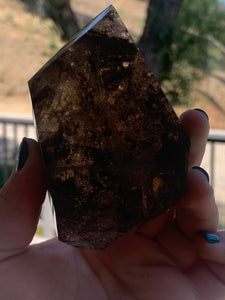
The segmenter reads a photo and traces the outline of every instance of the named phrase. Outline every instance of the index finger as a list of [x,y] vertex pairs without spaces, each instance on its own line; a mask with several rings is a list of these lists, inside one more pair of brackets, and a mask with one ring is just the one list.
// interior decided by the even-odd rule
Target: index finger
[[180,117],[180,119],[184,126],[190,139],[191,144],[190,149],[189,162],[189,166],[190,170],[193,166],[200,166],[205,150],[206,145],[209,131],[209,120],[207,114],[203,111],[199,109],[195,109],[193,110],[189,110],[184,112]]
[[46,189],[43,166],[41,151],[38,143],[31,139],[25,139],[22,144],[28,148],[26,158],[23,156],[24,163],[23,167],[15,171],[11,176],[8,181],[0,191],[0,260],[10,255],[10,253],[14,255],[27,247],[32,239],[35,232],[38,221],[42,203],[44,201]]

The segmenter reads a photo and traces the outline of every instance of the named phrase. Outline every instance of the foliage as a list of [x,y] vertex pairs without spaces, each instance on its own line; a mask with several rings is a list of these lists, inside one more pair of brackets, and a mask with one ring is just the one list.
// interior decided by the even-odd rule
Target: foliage
[[171,51],[173,39],[173,35],[178,14],[182,4],[182,0],[151,0],[148,8],[146,21],[142,36],[141,37],[138,44],[144,55],[146,62],[149,66],[158,81],[161,82],[166,78],[167,78],[170,73],[173,62],[171,58]]
[[224,7],[219,0],[197,0],[193,1],[183,0],[183,6],[179,16],[179,21],[181,26],[186,27],[186,29],[190,28],[198,32],[199,36],[205,36],[210,34],[220,41],[225,42],[225,37],[224,33],[225,25],[225,12]]
[[173,38],[173,45],[171,54],[173,65],[168,77],[164,80],[163,84],[165,92],[169,95],[171,102],[176,103],[183,103],[188,101],[189,94],[194,82],[201,79],[208,67],[209,51],[209,45],[208,36],[212,36],[224,44],[225,44],[225,11],[224,7],[219,0],[194,0],[196,1],[183,0],[183,4],[178,17]]
[[[142,48],[146,61],[150,66],[157,78],[161,83],[166,93],[173,103],[183,103],[188,101],[190,91],[194,83],[202,78],[206,70],[209,71],[208,58],[209,60],[209,43],[207,37],[211,36],[225,45],[225,8],[222,0],[197,0],[193,1],[185,0],[178,0],[174,1],[164,0],[151,0],[148,10],[148,16],[146,22],[144,31],[139,43],[140,48]],[[46,14],[51,17],[60,29],[63,37],[68,39],[74,31],[74,27],[78,29],[76,18],[70,7],[70,0],[44,0]],[[31,7],[35,8],[36,0],[21,0]],[[57,47],[52,39],[50,45],[53,50]],[[211,64],[211,68],[215,66],[219,64]],[[181,2],[183,7],[180,8]],[[177,19],[178,10],[179,14]]]
[[39,3],[37,0],[20,0],[25,3],[26,7],[30,10],[34,12],[43,14],[42,17],[48,17],[53,20],[56,25],[59,29],[60,30],[62,39],[67,40],[69,40],[74,33],[75,33],[80,29],[78,23],[76,19],[76,16],[73,11],[70,4],[70,0],[45,0]]

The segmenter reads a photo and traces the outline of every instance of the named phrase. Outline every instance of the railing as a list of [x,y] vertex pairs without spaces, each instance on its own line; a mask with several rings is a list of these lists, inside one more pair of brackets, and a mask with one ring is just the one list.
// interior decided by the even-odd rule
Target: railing
[[9,176],[12,170],[15,166],[17,156],[18,146],[21,141],[23,136],[30,136],[34,137],[34,129],[33,122],[32,118],[22,117],[15,117],[4,115],[0,115],[0,162],[2,174],[1,175],[1,180],[0,184],[4,183]]
[[[215,149],[216,143],[225,143],[225,130],[210,130],[210,132],[208,138],[208,142],[210,145],[210,174],[211,184],[213,188],[215,185],[215,177],[214,179],[215,171]],[[221,153],[222,156],[225,155],[224,151],[223,153]],[[225,168],[225,163],[223,167]],[[225,174],[225,170],[224,168],[224,172]]]
[[[27,137],[34,138],[36,137],[33,119],[29,117],[17,117],[6,115],[0,115],[0,187],[4,184],[10,175],[13,170],[15,170],[17,162],[18,150],[23,137]],[[49,197],[47,195],[43,206],[39,222],[37,233],[41,236],[45,238],[50,238],[55,236],[56,232],[55,227],[55,223],[53,219],[52,209],[50,203]]]
[[[9,176],[13,169],[15,169],[17,155],[20,142],[24,136],[35,138],[36,136],[32,118],[24,117],[15,117],[3,115],[0,115],[0,185],[3,185]],[[209,135],[205,157],[203,161],[203,167],[207,169],[210,175],[211,183],[218,195],[219,201],[224,207],[223,200],[225,197],[225,131],[221,130],[211,130]],[[44,203],[39,224],[39,228],[42,235],[46,238],[51,237],[55,235],[55,226],[52,215],[52,211],[49,202],[48,197]],[[217,178],[219,173],[219,179]],[[224,223],[225,225],[225,218]]]

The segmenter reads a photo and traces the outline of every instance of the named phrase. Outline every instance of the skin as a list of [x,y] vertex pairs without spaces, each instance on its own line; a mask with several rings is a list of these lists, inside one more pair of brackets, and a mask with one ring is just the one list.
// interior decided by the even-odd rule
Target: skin
[[[193,110],[183,113],[181,119],[191,139],[191,151],[190,156],[187,193],[181,200],[176,209],[172,209],[159,217],[144,224],[137,232],[127,234],[108,248],[103,250],[82,250],[71,247],[54,239],[37,245],[29,246],[35,232],[41,207],[45,194],[45,185],[43,167],[38,143],[33,140],[28,139],[28,146],[29,156],[22,170],[14,172],[8,182],[0,192],[0,294],[2,300],[31,300],[42,299],[46,300],[77,299],[81,300],[92,299],[139,299],[143,300],[147,299],[162,300],[166,299],[189,300],[225,299],[225,232],[217,232],[218,220],[218,213],[212,190],[205,175],[201,171],[190,168],[200,165],[205,148],[209,127],[208,120],[202,112]],[[219,243],[211,244],[200,234],[200,230],[216,233],[222,239]]]

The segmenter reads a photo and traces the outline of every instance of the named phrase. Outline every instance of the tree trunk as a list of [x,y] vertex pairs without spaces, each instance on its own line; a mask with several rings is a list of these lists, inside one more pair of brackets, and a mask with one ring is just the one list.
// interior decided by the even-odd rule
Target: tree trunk
[[69,39],[80,29],[78,24],[76,20],[76,17],[70,5],[70,0],[45,0],[44,3],[46,14],[61,28],[62,32],[62,37],[67,40]]
[[141,37],[139,42],[139,46],[143,53],[145,57],[147,63],[158,80],[161,81],[165,78],[168,78],[172,65],[171,54],[171,50],[174,30],[178,13],[180,9],[182,4],[182,0],[150,0],[150,3],[148,9],[147,17],[143,33]]

